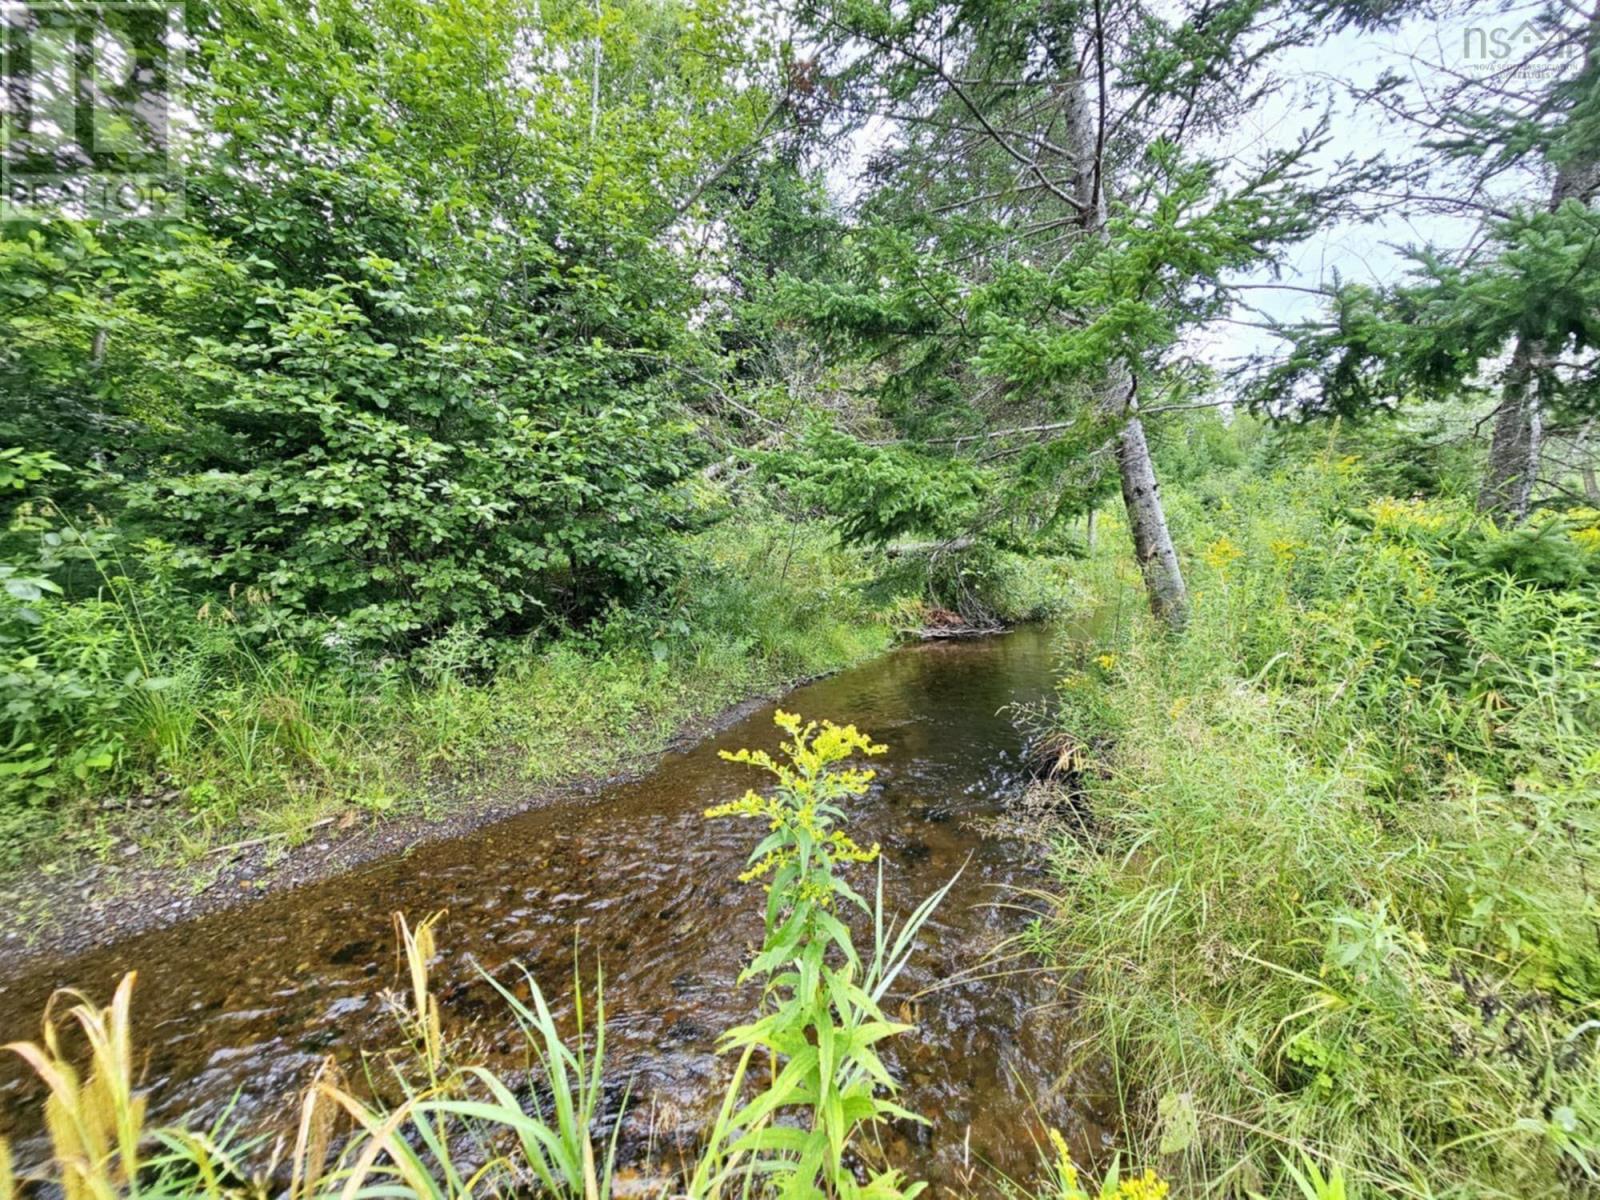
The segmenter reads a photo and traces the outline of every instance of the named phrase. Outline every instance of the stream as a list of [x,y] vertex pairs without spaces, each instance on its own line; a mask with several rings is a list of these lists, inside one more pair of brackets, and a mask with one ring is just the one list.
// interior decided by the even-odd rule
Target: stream
[[[713,1052],[717,1033],[753,1015],[758,986],[734,984],[761,932],[762,891],[736,881],[760,828],[743,820],[705,821],[703,809],[766,783],[764,774],[718,759],[719,749],[778,747],[769,705],[686,751],[667,755],[649,775],[526,812],[488,828],[326,881],[12,976],[0,964],[0,1041],[37,1038],[39,1016],[53,988],[75,985],[104,1004],[122,972],[138,968],[134,1016],[152,1120],[206,1124],[225,1112],[252,1131],[290,1127],[299,1089],[330,1052],[356,1078],[361,1052],[389,1049],[400,1040],[382,992],[403,985],[389,913],[403,910],[413,922],[443,908],[433,979],[448,1032],[473,1026],[495,1061],[520,1064],[509,1013],[478,973],[479,965],[504,979],[513,960],[527,966],[568,1020],[576,944],[586,988],[603,968],[609,1085],[630,1097],[623,1158],[672,1144],[675,1129],[688,1138],[721,1094],[732,1063]],[[1061,1129],[1079,1157],[1101,1158],[1112,1141],[1113,1115],[1098,1110],[1106,1083],[1072,1052],[1081,1033],[1059,979],[1023,958],[1002,976],[984,966],[990,948],[1025,925],[1027,900],[1014,890],[1049,885],[1037,847],[979,829],[1024,790],[1026,737],[1014,706],[1046,699],[1069,631],[1029,628],[993,638],[916,644],[789,693],[780,706],[808,717],[854,723],[891,749],[871,762],[879,779],[849,814],[854,837],[883,846],[888,907],[902,913],[967,864],[884,1007],[919,1028],[885,1045],[888,1067],[905,1086],[900,1101],[932,1125],[897,1127],[885,1145],[891,1163],[939,1188],[993,1193],[997,1171],[1022,1180],[1034,1176],[1045,1124]],[[12,1138],[21,1163],[37,1158],[41,1087],[12,1055],[0,1062],[0,1134]]]

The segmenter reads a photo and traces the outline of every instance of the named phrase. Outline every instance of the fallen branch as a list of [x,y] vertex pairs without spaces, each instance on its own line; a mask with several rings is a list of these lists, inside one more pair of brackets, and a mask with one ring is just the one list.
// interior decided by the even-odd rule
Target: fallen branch
[[969,548],[977,541],[972,535],[966,535],[943,541],[917,542],[907,542],[888,544],[883,549],[887,557],[894,558],[911,555],[964,550]]

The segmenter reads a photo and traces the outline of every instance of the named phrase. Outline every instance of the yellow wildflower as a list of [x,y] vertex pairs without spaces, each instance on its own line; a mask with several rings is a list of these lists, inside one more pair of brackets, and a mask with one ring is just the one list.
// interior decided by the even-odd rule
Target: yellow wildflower
[[1400,500],[1386,496],[1368,504],[1368,513],[1372,518],[1376,529],[1397,532],[1413,529],[1428,531],[1438,530],[1445,525],[1448,519],[1448,514],[1421,500]]
[[[774,848],[753,859],[738,879],[746,884],[772,875],[798,860],[800,839],[817,848],[823,864],[870,863],[879,856],[879,845],[863,848],[844,831],[829,829],[832,799],[841,795],[864,795],[875,777],[874,771],[854,768],[830,771],[830,766],[859,752],[871,755],[884,753],[888,747],[873,742],[853,725],[838,726],[830,722],[804,722],[800,716],[778,710],[774,722],[792,737],[781,745],[789,763],[780,763],[764,750],[720,751],[723,760],[756,766],[776,776],[780,786],[768,797],[749,789],[741,798],[704,809],[706,818],[737,817],[765,818],[772,832],[779,835]],[[812,901],[831,907],[833,898],[831,885],[804,880],[796,886],[795,902]]]
[[1121,1181],[1116,1195],[1119,1200],[1165,1200],[1170,1190],[1170,1186],[1168,1182],[1159,1178],[1153,1170],[1147,1169],[1142,1176]]
[[1210,566],[1220,571],[1225,571],[1234,562],[1243,557],[1244,551],[1224,535],[1208,545],[1202,552],[1202,558]]
[[707,818],[718,818],[728,816],[753,816],[770,815],[770,803],[753,790],[747,790],[744,796],[739,799],[705,809],[703,815]]
[[1115,667],[1117,660],[1115,655],[1108,653],[1102,653],[1096,657],[1095,661],[1102,669],[1108,671]]
[[750,868],[739,874],[738,879],[740,883],[748,883],[763,876],[784,860],[779,852],[775,851],[766,855]]
[[1073,1200],[1082,1195],[1077,1171],[1065,1139],[1058,1129],[1050,1128],[1048,1132],[1049,1139],[1057,1155],[1057,1169],[1061,1193],[1068,1200]]

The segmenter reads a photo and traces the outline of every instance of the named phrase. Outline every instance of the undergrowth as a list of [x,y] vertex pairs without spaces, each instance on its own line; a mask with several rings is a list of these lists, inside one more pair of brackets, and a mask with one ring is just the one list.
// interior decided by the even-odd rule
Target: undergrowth
[[[1600,1168],[1600,916],[1594,886],[1600,840],[1600,559],[1595,512],[1544,513],[1524,528],[1498,530],[1453,500],[1393,499],[1365,479],[1361,462],[1330,454],[1270,476],[1212,479],[1204,496],[1174,494],[1174,522],[1194,555],[1194,616],[1185,635],[1165,637],[1141,616],[1061,683],[1063,734],[1078,746],[1089,821],[1057,846],[1053,910],[1039,937],[1079,997],[1091,1052],[1113,1063],[1133,1157],[1159,1164],[1180,1185],[1212,1196],[1301,1196],[1306,1162],[1339,1168],[1352,1195],[1531,1198],[1596,1194]],[[1099,601],[1138,614],[1137,579],[1121,562],[1119,529],[1091,568]]]
[[13,866],[70,850],[102,854],[127,837],[156,849],[198,853],[232,838],[296,839],[333,814],[442,810],[499,787],[537,785],[614,770],[662,747],[686,723],[748,696],[862,660],[888,647],[906,607],[866,593],[875,564],[818,529],[749,522],[721,526],[688,541],[682,570],[670,588],[646,604],[613,608],[596,624],[538,639],[498,640],[462,624],[405,658],[354,648],[333,629],[317,645],[245,635],[253,594],[199,605],[165,584],[160,546],[146,546],[142,562],[96,559],[84,548],[77,566],[99,581],[89,596],[52,596],[45,576],[5,593],[0,688],[12,744],[0,774],[0,865]]
[[[245,589],[220,600],[197,600],[173,582],[170,548],[150,541],[132,549],[106,533],[64,527],[48,531],[37,567],[0,577],[0,868],[134,847],[192,857],[240,839],[293,844],[319,825],[399,810],[433,816],[508,787],[539,786],[614,771],[662,748],[683,726],[739,700],[864,660],[920,626],[940,595],[923,570],[886,572],[881,555],[841,544],[825,527],[754,511],[681,539],[678,570],[668,587],[628,607],[615,603],[590,624],[508,639],[465,621],[402,656],[347,637],[336,620],[313,642],[297,631],[272,634],[271,597]],[[969,582],[992,611],[1011,621],[1060,612],[1069,590],[1058,561],[1002,555],[986,557]]]

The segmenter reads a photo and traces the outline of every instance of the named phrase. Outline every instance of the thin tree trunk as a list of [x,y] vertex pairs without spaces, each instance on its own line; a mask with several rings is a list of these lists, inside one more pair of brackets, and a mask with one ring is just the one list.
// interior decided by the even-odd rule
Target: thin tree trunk
[[1086,550],[1092,554],[1096,544],[1097,522],[1097,509],[1092,508],[1087,512],[1085,532]]
[[1180,628],[1187,619],[1187,596],[1185,583],[1165,518],[1157,481],[1141,421],[1132,415],[1119,434],[1117,452],[1124,500],[1129,518],[1136,553],[1152,612],[1171,627]]
[[1519,336],[1503,383],[1502,400],[1491,441],[1485,478],[1477,500],[1478,511],[1520,523],[1529,511],[1543,442],[1540,372],[1543,356],[1533,349],[1528,339]]
[[[1543,448],[1543,394],[1552,359],[1550,348],[1519,334],[1502,388],[1502,402],[1492,436],[1485,477],[1477,502],[1478,511],[1520,523],[1528,514]],[[1600,189],[1600,159],[1592,155],[1576,155],[1561,163],[1557,170],[1548,207],[1553,212],[1569,199],[1589,204]],[[1588,19],[1585,72],[1594,70],[1600,52],[1600,4],[1596,5]]]
[[1585,424],[1579,436],[1574,457],[1578,467],[1585,496],[1590,504],[1600,506],[1600,482],[1597,478],[1595,459],[1590,449],[1596,418],[1591,417]]
[[[1131,365],[1121,359],[1108,363],[1096,405],[1108,418],[1123,422],[1117,434],[1116,459],[1135,552],[1153,614],[1171,628],[1182,629],[1188,618],[1187,590],[1161,502],[1155,469],[1141,421],[1131,407],[1135,388]],[[1103,132],[1105,89],[1104,66],[1096,53],[1098,96],[1091,102],[1088,78],[1077,73],[1065,93],[1066,151],[1071,155],[1075,195],[1086,235],[1103,240],[1109,239],[1106,227],[1108,172],[1104,161]]]

